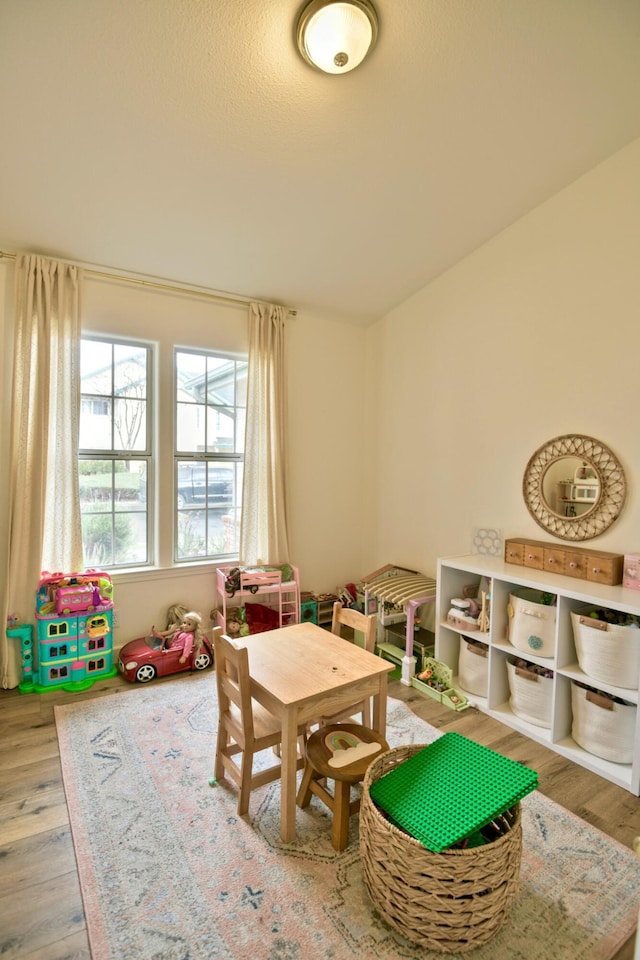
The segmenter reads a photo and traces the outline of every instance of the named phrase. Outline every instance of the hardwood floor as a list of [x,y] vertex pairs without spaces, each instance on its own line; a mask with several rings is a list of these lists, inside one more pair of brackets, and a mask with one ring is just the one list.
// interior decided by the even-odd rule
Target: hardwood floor
[[[99,697],[132,689],[118,677],[103,681],[84,693],[71,694],[62,692],[22,695],[15,691],[0,691],[0,768],[3,772],[0,788],[0,954],[4,960],[89,960],[90,956],[76,866],[62,782],[53,707],[57,704]],[[640,800],[626,791],[569,762],[474,709],[456,713],[392,679],[389,694],[404,701],[419,716],[440,729],[454,729],[539,771],[540,791],[628,847],[640,832]],[[616,954],[616,960],[633,960],[633,938]]]

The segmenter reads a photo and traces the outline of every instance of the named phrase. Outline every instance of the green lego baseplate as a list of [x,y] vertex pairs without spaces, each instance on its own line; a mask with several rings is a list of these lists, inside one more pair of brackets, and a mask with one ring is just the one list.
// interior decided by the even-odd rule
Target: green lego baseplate
[[455,732],[448,732],[384,775],[369,788],[371,798],[393,823],[421,842],[430,851],[439,852],[473,835],[514,805],[539,785],[537,772]]

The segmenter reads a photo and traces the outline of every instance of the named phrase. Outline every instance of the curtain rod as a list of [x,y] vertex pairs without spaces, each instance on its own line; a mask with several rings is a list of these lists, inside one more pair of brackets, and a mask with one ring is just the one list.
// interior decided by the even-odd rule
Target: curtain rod
[[[251,302],[266,303],[255,298],[219,294],[209,290],[196,288],[170,281],[166,283],[154,280],[138,278],[108,272],[104,270],[94,269],[72,261],[61,261],[82,268],[87,276],[92,276],[97,278],[132,284],[175,293],[188,294],[217,302],[239,305],[245,305]],[[0,251],[0,259],[15,260],[16,254]],[[289,316],[297,317],[297,309],[285,308]]]

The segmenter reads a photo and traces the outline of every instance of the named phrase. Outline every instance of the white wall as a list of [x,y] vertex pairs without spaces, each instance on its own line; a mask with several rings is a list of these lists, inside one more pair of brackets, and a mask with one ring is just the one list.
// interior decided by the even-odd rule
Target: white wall
[[640,345],[640,144],[638,140],[511,227],[394,310],[369,332],[378,414],[377,487],[368,549],[374,565],[393,561],[435,574],[437,557],[471,552],[472,529],[481,526],[499,527],[505,535],[553,540],[529,515],[521,494],[522,477],[529,458],[543,443],[566,432],[591,435],[610,447],[625,469],[628,487],[625,509],[611,528],[588,545],[623,553],[640,551],[640,449],[637,418]]
[[358,327],[348,326],[325,318],[303,315],[290,324],[288,335],[288,352],[290,412],[290,442],[289,447],[291,556],[300,565],[303,588],[320,592],[333,590],[347,582],[360,579],[370,570],[364,549],[363,536],[366,525],[376,521],[366,515],[364,495],[373,469],[373,452],[366,448],[364,435],[366,370],[365,331]]

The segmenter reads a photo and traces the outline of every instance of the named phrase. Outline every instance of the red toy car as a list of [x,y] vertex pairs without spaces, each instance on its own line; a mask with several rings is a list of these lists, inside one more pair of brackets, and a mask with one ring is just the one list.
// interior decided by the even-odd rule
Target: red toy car
[[203,635],[203,645],[198,649],[194,646],[192,653],[183,664],[179,662],[184,651],[179,647],[171,649],[163,648],[163,637],[151,635],[135,639],[124,645],[119,653],[118,670],[127,681],[146,683],[156,678],[191,670],[204,670],[213,664],[213,650],[207,637]]

